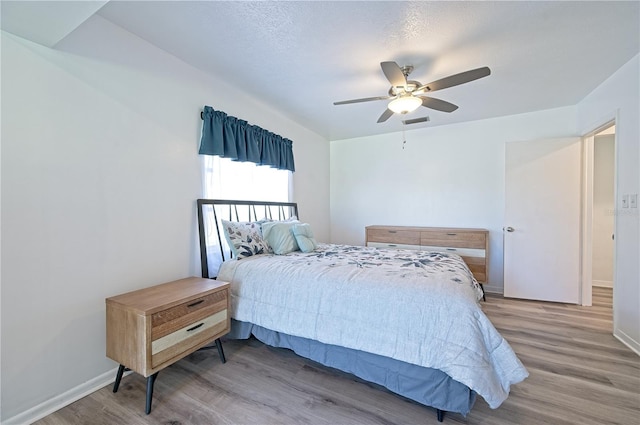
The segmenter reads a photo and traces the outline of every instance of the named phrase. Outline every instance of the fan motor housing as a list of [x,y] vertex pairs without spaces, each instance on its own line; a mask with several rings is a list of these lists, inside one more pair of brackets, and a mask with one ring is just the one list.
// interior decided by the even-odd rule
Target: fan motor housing
[[401,95],[406,93],[410,93],[417,89],[417,88],[423,86],[421,85],[423,84],[418,81],[412,80],[407,80],[407,82],[406,91],[404,87],[396,87],[392,86],[389,90],[388,92],[390,96],[396,96]]

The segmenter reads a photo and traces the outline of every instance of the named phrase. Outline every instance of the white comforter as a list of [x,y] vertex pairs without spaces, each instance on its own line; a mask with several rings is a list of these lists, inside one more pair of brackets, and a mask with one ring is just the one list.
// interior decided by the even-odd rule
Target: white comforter
[[461,258],[457,255],[422,251],[393,250],[321,244],[316,251],[309,253],[296,252],[285,255],[263,255],[224,262],[217,279],[231,282],[231,316],[237,320],[253,323],[272,330],[393,358],[421,366],[439,369],[474,390],[486,400],[490,407],[496,408],[507,398],[510,386],[526,378],[528,373],[504,338],[500,335],[478,305],[481,293],[477,283]]

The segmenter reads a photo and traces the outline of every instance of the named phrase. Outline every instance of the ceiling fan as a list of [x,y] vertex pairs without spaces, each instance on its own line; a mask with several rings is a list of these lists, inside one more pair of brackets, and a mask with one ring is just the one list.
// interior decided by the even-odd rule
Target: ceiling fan
[[424,96],[424,94],[466,83],[490,75],[491,71],[488,67],[483,67],[452,75],[427,84],[423,84],[414,80],[408,80],[408,76],[413,70],[413,66],[409,65],[402,67],[392,61],[380,62],[383,73],[390,83],[391,87],[388,92],[388,96],[381,96],[334,102],[334,105],[339,105],[372,101],[392,99],[387,108],[376,122],[381,123],[389,119],[394,113],[405,114],[414,111],[420,106],[444,112],[454,112],[459,106],[440,99]]

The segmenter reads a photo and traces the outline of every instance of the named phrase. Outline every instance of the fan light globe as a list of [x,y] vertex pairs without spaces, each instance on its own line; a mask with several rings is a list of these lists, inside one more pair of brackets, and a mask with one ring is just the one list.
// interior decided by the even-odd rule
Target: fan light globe
[[405,96],[399,97],[395,99],[388,104],[388,108],[395,113],[404,114],[411,112],[415,110],[422,105],[422,100],[417,97],[409,95],[410,96]]

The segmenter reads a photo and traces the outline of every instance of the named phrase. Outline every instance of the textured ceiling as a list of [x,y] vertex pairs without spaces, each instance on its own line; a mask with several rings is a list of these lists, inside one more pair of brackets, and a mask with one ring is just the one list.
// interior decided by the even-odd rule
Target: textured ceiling
[[[137,1],[110,1],[96,13],[194,66],[237,86],[299,123],[332,140],[398,131],[402,129],[401,120],[429,115],[430,121],[407,128],[419,128],[521,113],[576,104],[599,84],[640,51],[640,2],[577,1],[461,2],[372,2],[366,1],[344,2],[308,1],[301,2]],[[411,64],[415,68],[410,78],[425,83],[481,66],[491,67],[492,76],[438,92],[432,95],[460,106],[454,113],[446,113],[422,108],[406,116],[394,116],[382,125],[375,122],[386,107],[385,101],[333,106],[334,101],[386,95],[389,85],[380,68],[381,61],[395,61],[401,66]]]

